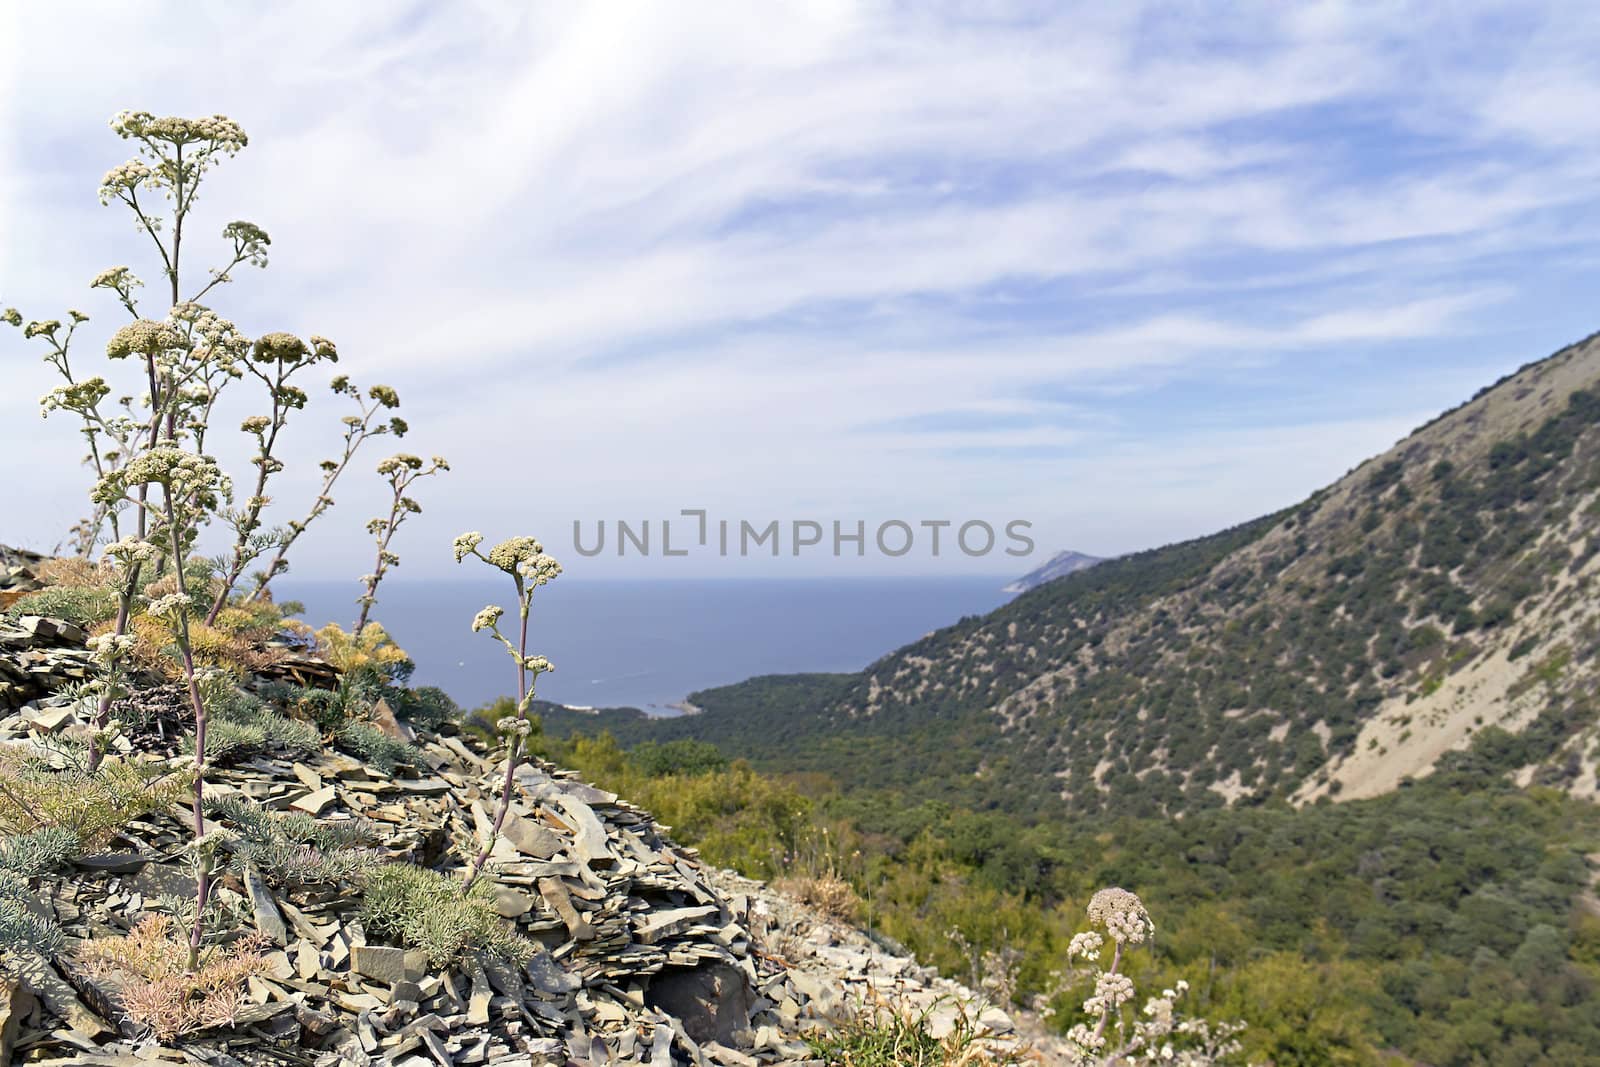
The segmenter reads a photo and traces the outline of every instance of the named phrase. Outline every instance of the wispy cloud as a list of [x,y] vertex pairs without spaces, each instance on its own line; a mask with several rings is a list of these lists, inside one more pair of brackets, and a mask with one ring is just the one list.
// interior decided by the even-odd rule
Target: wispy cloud
[[[95,179],[127,151],[102,125],[120,107],[234,115],[252,132],[252,147],[219,172],[202,208],[209,229],[242,214],[272,231],[274,264],[222,294],[223,309],[249,330],[287,328],[337,337],[352,373],[395,383],[412,409],[417,450],[446,452],[458,468],[410,532],[417,570],[460,523],[505,531],[706,504],[754,514],[1037,510],[1041,545],[1125,550],[1282,504],[1392,441],[1396,427],[1460,399],[1458,391],[1594,327],[1564,295],[1593,277],[1600,212],[1600,23],[1592,13],[1530,5],[1261,5],[1214,13],[1203,27],[1164,7],[852,4],[530,5],[484,1],[446,5],[10,5],[0,16],[0,299],[41,315],[92,302],[82,286],[102,266],[147,261],[130,226],[93,200]],[[48,501],[7,516],[0,538],[46,542],[77,509],[74,443],[64,425],[40,432],[32,401],[50,382],[11,334],[0,401],[0,482],[49,487]],[[315,570],[356,566],[370,491],[351,487],[342,526],[321,532]],[[1224,389],[1241,424],[1198,432],[1183,405],[1214,404]],[[298,457],[316,458],[330,434],[305,420]],[[289,477],[279,499],[310,488]]]

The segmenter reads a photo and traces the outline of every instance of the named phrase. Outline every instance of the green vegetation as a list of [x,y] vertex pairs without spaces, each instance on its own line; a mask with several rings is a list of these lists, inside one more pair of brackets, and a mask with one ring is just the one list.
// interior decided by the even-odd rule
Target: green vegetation
[[897,1005],[883,1003],[861,1016],[844,1021],[836,1030],[811,1042],[813,1056],[836,1067],[956,1067],[1021,1064],[1027,1062],[1018,1053],[1000,1050],[977,1033],[976,1022],[959,1012],[954,1031],[942,1038],[934,1037],[928,1010],[914,1012]]
[[[658,722],[630,712],[545,714],[545,730],[554,736],[608,729],[625,743],[704,740],[767,771],[822,773],[849,790],[881,788],[1033,820],[1104,812],[1194,812],[1222,805],[1229,794],[1253,805],[1295,794],[1335,758],[1352,753],[1362,726],[1382,702],[1437,692],[1446,679],[1507,640],[1504,631],[1538,605],[1555,612],[1595,592],[1589,577],[1562,584],[1600,545],[1600,538],[1540,537],[1578,517],[1600,485],[1600,392],[1578,391],[1553,404],[1537,428],[1471,455],[1421,441],[1407,446],[1405,462],[1387,460],[1288,510],[1200,539],[1111,560],[1032,590],[985,617],[965,619],[879,660],[858,675],[773,675],[690,695],[702,713]],[[1600,662],[1600,629],[1589,627],[1570,646],[1540,658],[1523,685],[1540,700],[1541,742],[1529,761],[1550,760],[1596,716],[1588,665]],[[1565,763],[1539,773],[1567,775]]]
[[[1294,809],[1278,801],[1253,808],[1199,810],[1180,820],[1115,811],[1091,821],[1041,821],[1027,826],[1003,812],[978,812],[888,791],[841,794],[815,776],[767,777],[741,763],[663,774],[658,748],[630,754],[609,737],[541,740],[544,753],[650,810],[708,859],[765,879],[837,871],[855,890],[859,922],[954,976],[981,985],[1008,948],[1018,954],[1007,965],[1019,1001],[1048,996],[1063,1028],[1081,1020],[1082,985],[1060,988],[1056,979],[1085,903],[1101,885],[1136,889],[1160,923],[1153,942],[1130,956],[1129,971],[1142,987],[1189,981],[1196,1015],[1247,1023],[1239,1038],[1251,1060],[1289,1064],[1376,1064],[1389,1049],[1430,1064],[1600,1064],[1600,1023],[1591,1008],[1600,973],[1600,918],[1574,904],[1594,876],[1583,857],[1600,849],[1600,808],[1547,789],[1522,790],[1484,775],[1481,765],[1453,768],[1379,799]],[[1488,742],[1463,759],[1488,760]]]
[[364,880],[362,899],[365,928],[375,936],[393,939],[402,945],[424,950],[435,967],[446,967],[469,949],[482,949],[521,964],[531,956],[534,947],[525,939],[512,933],[489,903],[490,882],[477,880],[465,893],[460,881],[434,871],[402,863],[386,863],[370,869]]
[[231,827],[232,832],[226,846],[232,851],[234,869],[255,868],[272,884],[298,887],[319,884],[337,884],[367,871],[378,862],[378,854],[369,849],[376,836],[375,828],[364,820],[319,821],[303,814],[271,812],[240,796],[232,796],[207,803],[207,814]]

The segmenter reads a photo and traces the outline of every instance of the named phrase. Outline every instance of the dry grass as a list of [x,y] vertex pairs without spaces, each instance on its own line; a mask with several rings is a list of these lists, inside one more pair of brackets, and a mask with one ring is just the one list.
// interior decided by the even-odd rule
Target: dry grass
[[44,560],[33,569],[39,580],[51,585],[74,588],[108,588],[113,586],[117,578],[116,567],[107,563],[98,563],[76,557],[63,557]]
[[[217,627],[208,626],[195,618],[190,621],[190,641],[197,668],[218,668],[237,678],[266,669],[280,659],[280,654],[264,646],[264,642],[277,631],[278,625],[259,626],[249,625],[229,617],[235,614],[235,609],[229,609],[220,614]],[[170,627],[165,621],[145,615],[136,615],[130,622],[129,631],[137,639],[130,659],[137,668],[176,681],[186,677]],[[109,622],[95,628],[95,632],[108,632],[113,628]]]
[[830,918],[843,923],[853,923],[859,917],[862,902],[848,882],[830,870],[820,874],[781,877],[774,882],[774,888],[795,900],[813,908]]
[[126,937],[97,938],[84,944],[78,953],[87,973],[110,984],[114,999],[130,1019],[163,1043],[183,1034],[231,1023],[246,1005],[245,980],[265,972],[264,942],[252,935],[229,946],[204,950],[195,971],[184,970],[188,952],[187,938],[169,915],[147,914]]

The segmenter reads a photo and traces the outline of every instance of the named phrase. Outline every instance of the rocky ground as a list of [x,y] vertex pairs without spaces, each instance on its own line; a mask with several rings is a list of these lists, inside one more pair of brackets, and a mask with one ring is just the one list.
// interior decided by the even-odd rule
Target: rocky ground
[[[537,760],[519,768],[512,810],[490,856],[494,911],[536,947],[523,967],[483,952],[437,968],[422,951],[381,943],[364,929],[359,884],[278,885],[248,864],[230,863],[214,894],[219,912],[263,940],[264,961],[232,1019],[162,1044],[119,1011],[117,992],[80,964],[84,943],[125,933],[164,902],[194,896],[190,813],[183,799],[131,822],[110,843],[78,858],[71,868],[32,878],[27,907],[65,932],[63,947],[49,956],[14,951],[0,965],[0,1063],[129,1065],[158,1063],[355,1065],[684,1063],[737,1065],[806,1061],[813,1055],[805,1038],[867,1004],[888,1003],[927,1014],[934,1029],[951,1029],[960,1004],[1006,1047],[1021,1046],[1012,1019],[914,962],[762,885],[705,866],[644,811]],[[300,812],[330,826],[361,819],[381,857],[449,870],[486,839],[504,765],[448,723],[431,733],[380,713],[377,724],[414,754],[390,774],[333,747],[296,755],[265,746],[220,762],[207,776],[207,797],[243,796],[269,812]],[[64,738],[87,729],[86,711],[57,691],[91,671],[81,629],[62,621],[26,616],[0,621],[0,744],[50,760]],[[27,571],[27,560],[0,560],[0,591]],[[186,756],[139,753],[133,740],[118,739],[127,757],[181,764]]]

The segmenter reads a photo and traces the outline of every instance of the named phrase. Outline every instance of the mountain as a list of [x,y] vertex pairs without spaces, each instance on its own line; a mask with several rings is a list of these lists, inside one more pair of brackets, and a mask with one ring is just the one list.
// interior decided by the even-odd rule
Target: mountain
[[1090,567],[1103,561],[1100,557],[1094,557],[1071,550],[1064,550],[1054,556],[1044,564],[1003,587],[1002,591],[1010,593],[1023,593],[1056,579]]
[[691,696],[701,714],[663,723],[617,723],[619,736],[704,738],[765,768],[828,774],[844,786],[1041,817],[1068,811],[1180,812],[1230,803],[1372,796],[1448,764],[1595,796],[1600,668],[1600,350],[1600,334],[1522,368],[1299,504],[1206,537],[1109,560],[1033,589],[986,616],[969,618],[882,658],[858,674],[760,678]]

